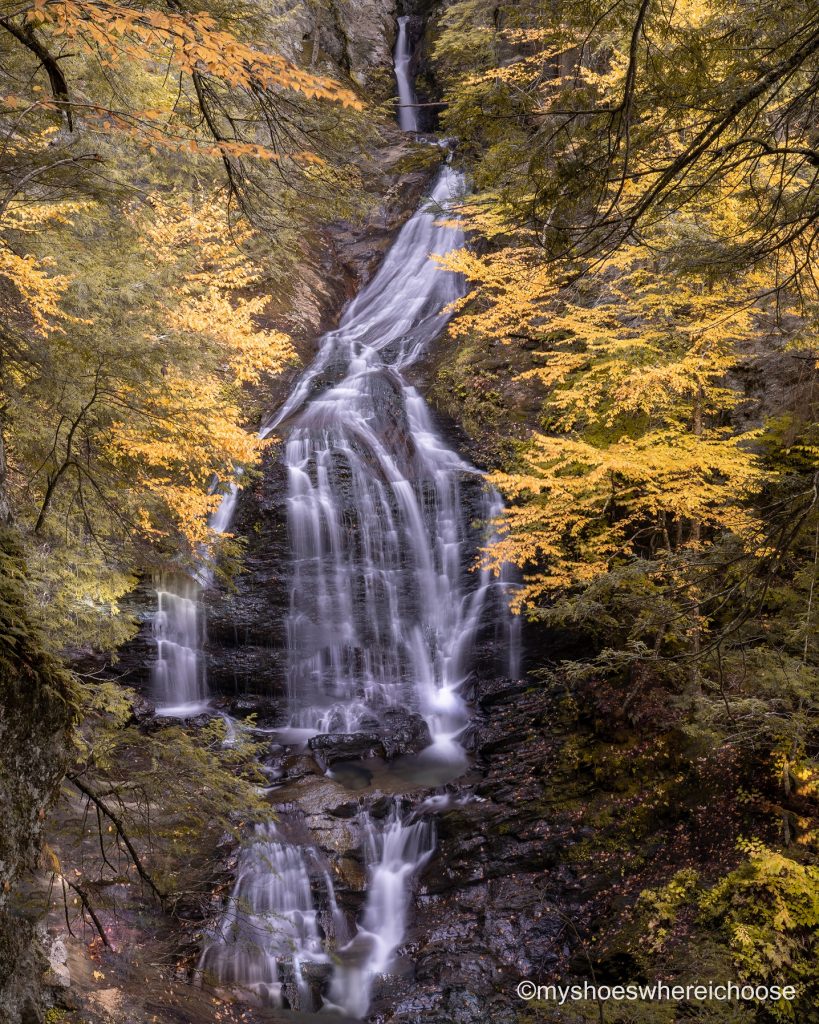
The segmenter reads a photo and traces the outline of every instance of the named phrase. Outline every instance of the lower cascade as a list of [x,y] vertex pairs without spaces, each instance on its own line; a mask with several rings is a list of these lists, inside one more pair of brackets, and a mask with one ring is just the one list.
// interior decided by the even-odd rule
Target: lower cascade
[[276,823],[257,826],[251,839],[242,852],[237,868],[237,876],[227,907],[200,961],[199,970],[205,978],[213,977],[222,985],[236,987],[247,995],[274,1006],[284,1006],[283,990],[289,979],[304,1002],[308,991],[301,969],[302,963],[326,963],[305,854],[301,847],[289,840]]
[[368,1011],[373,978],[389,970],[394,954],[404,937],[413,879],[422,869],[434,850],[434,832],[430,822],[421,820],[410,823],[404,820],[396,804],[384,824],[378,829],[368,815],[364,817],[365,841],[365,856],[368,867],[368,898],[356,937],[340,951],[341,965],[333,976],[327,1006],[337,1008],[355,1017],[363,1017]]
[[[292,826],[290,809],[273,825],[258,825],[239,855],[233,892],[204,944],[197,972],[203,983],[261,1004],[309,1012],[323,1010],[361,1019],[369,1012],[376,978],[391,972],[406,934],[414,887],[435,850],[434,811],[447,802],[436,790],[464,773],[469,759],[461,741],[470,718],[462,690],[473,672],[477,639],[492,631],[507,657],[506,673],[517,675],[519,625],[506,606],[509,581],[474,567],[480,549],[493,542],[491,523],[503,509],[498,495],[486,487],[481,473],[448,445],[407,373],[446,324],[451,303],[465,293],[461,277],[438,267],[433,259],[461,246],[465,239],[457,223],[439,221],[464,189],[462,176],[445,164],[425,202],[401,230],[374,277],[347,308],[337,328],[322,337],[318,354],[284,405],[260,432],[281,434],[287,481],[288,570],[287,653],[288,719],[273,733],[277,748],[306,755],[309,747],[326,775],[324,785],[344,793],[344,766],[321,760],[327,741],[388,738],[396,714],[416,723],[426,737],[413,757],[411,790],[426,786],[416,806],[410,794],[361,798],[351,823],[364,873],[364,900],[353,921],[338,909],[329,863],[306,831]],[[407,73],[407,21],[403,21],[397,50],[402,75]],[[238,497],[235,487],[226,497],[217,528],[224,529]],[[414,102],[401,81],[402,104]]]

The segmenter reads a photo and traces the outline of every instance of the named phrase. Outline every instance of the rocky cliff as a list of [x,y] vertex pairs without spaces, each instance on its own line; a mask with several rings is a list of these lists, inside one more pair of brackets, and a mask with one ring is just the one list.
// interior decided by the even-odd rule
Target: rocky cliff
[[40,982],[49,965],[37,939],[35,924],[17,898],[16,885],[23,873],[36,865],[45,815],[54,799],[67,761],[72,714],[69,679],[56,660],[45,652],[43,639],[28,621],[22,585],[23,568],[12,530],[0,530],[0,752],[0,807],[3,811],[0,832],[0,1022],[34,1024],[41,1020],[39,1006]]
[[264,6],[275,28],[277,48],[299,63],[315,68],[328,68],[347,76],[360,87],[374,90],[384,98],[389,97],[391,88],[390,69],[392,47],[394,42],[397,0],[363,0],[359,2],[300,0],[282,3],[275,2]]

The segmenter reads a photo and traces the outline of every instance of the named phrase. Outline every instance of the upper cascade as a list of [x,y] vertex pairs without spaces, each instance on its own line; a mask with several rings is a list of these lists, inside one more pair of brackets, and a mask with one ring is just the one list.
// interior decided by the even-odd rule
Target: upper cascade
[[403,16],[398,19],[398,33],[394,55],[394,63],[399,103],[398,114],[399,125],[402,130],[410,132],[418,132],[418,116],[417,97],[414,86],[414,80],[411,69],[412,57],[408,27],[410,20],[408,16]]
[[459,690],[468,672],[473,643],[493,584],[488,574],[468,572],[479,542],[464,511],[462,484],[471,479],[483,521],[493,518],[494,497],[480,487],[479,473],[448,446],[436,430],[425,402],[403,375],[446,324],[449,305],[465,291],[461,277],[441,269],[430,256],[445,254],[464,243],[459,225],[439,222],[464,185],[460,175],[445,165],[428,200],[403,228],[376,275],[348,308],[338,329],[324,336],[318,356],[273,423],[290,426],[284,454],[288,477],[288,525],[291,548],[290,609],[287,619],[289,693],[293,727],[317,733],[357,731],[377,723],[381,709],[398,706],[421,712],[443,759],[462,760],[457,738],[469,718]]

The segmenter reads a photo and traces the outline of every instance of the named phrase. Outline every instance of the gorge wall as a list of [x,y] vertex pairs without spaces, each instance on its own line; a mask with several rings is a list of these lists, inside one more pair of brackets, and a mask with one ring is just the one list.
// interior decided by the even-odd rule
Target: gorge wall
[[20,580],[24,570],[18,545],[9,526],[0,530],[0,737],[0,805],[4,809],[0,835],[0,1021],[36,1024],[40,1019],[41,981],[49,966],[36,928],[26,915],[21,915],[10,898],[21,876],[37,867],[45,818],[53,803],[70,754],[69,729],[73,720],[70,681],[56,659],[45,653],[43,639],[28,618]]

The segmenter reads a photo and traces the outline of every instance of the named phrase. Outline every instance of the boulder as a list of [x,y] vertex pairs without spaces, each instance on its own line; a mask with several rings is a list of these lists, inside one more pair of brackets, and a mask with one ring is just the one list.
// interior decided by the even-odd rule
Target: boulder
[[373,733],[340,733],[336,734],[324,734],[313,737],[307,742],[316,762],[322,770],[326,771],[338,762],[364,760],[369,758],[386,756],[384,745],[380,737]]
[[66,964],[56,964],[49,967],[43,978],[43,982],[46,987],[53,988],[69,988],[71,984],[71,974]]
[[421,715],[399,708],[390,708],[382,714],[384,740],[383,745],[388,759],[408,754],[417,753],[431,744],[431,737],[428,725]]

